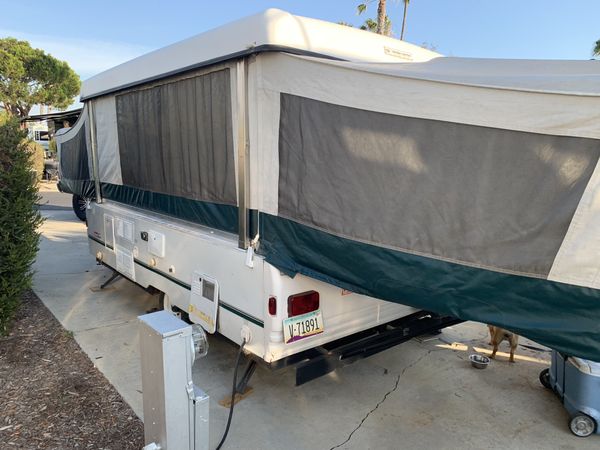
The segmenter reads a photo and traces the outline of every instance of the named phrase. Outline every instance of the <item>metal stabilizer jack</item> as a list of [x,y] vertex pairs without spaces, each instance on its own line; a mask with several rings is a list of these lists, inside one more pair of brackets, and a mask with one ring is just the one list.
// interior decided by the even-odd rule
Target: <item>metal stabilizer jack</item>
[[110,278],[103,283],[100,287],[101,290],[104,289],[114,281],[122,276],[119,272],[113,270],[113,272]]

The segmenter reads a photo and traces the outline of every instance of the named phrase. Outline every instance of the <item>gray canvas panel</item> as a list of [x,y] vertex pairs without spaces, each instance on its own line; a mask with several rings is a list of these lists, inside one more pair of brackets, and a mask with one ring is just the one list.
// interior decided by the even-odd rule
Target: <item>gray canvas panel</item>
[[399,116],[350,108],[282,93],[279,144],[279,215],[323,230],[354,239],[456,262],[503,271],[546,277],[580,199],[599,157],[599,140],[544,135]]
[[123,94],[116,97],[118,135],[123,184],[141,189],[193,199],[235,205],[236,201],[229,69],[218,71]]
[[73,138],[64,142],[61,144],[60,159],[61,174],[63,178],[71,180],[90,180],[89,174],[88,157],[86,141],[86,126],[84,124]]

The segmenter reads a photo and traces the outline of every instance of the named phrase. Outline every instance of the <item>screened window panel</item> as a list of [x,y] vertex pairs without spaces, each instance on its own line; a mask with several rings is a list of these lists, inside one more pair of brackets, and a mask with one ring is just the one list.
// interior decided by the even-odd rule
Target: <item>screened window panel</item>
[[232,131],[230,81],[229,68],[214,72],[119,95],[116,100],[119,147],[123,184],[145,190],[193,199],[226,204],[236,204],[235,178]]
[[74,180],[90,180],[88,158],[86,139],[86,125],[84,124],[73,138],[61,144],[60,160],[61,174],[65,179]]
[[338,235],[423,255],[485,268],[544,277],[548,274],[580,199],[598,160],[600,145],[599,140],[545,135],[400,116],[352,108],[282,93],[279,144],[279,215]]

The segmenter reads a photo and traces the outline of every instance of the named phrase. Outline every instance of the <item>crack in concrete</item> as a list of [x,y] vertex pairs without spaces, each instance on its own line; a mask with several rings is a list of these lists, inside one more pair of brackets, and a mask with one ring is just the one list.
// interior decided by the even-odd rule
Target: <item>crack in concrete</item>
[[58,275],[82,275],[87,273],[91,273],[102,272],[102,269],[93,268],[88,270],[73,272],[56,272],[40,274],[38,274],[34,275],[38,278],[43,278],[45,277],[52,278]]
[[429,350],[424,354],[422,355],[410,364],[406,366],[396,378],[395,383],[393,388],[387,392],[385,394],[381,400],[367,413],[356,427],[352,431],[348,436],[345,441],[331,448],[330,450],[333,450],[342,446],[348,443],[356,432],[360,429],[369,416],[373,413],[385,402],[389,395],[396,391],[399,385],[400,380],[407,370],[413,367],[420,362],[420,361],[433,352],[433,350]]
[[[115,322],[111,322],[104,324],[99,325],[94,327],[86,328],[78,330],[69,330],[76,334],[84,332],[99,330],[100,329],[113,327],[126,324],[132,323],[137,321],[137,319],[123,319],[123,320]],[[63,328],[64,326],[66,330],[66,327],[63,323]]]

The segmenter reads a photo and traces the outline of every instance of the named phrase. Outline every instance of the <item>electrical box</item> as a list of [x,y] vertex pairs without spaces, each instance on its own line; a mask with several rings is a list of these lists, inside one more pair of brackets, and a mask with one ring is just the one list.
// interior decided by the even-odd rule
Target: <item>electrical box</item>
[[144,423],[145,445],[158,445],[161,450],[181,450],[185,449],[208,450],[209,396],[193,383],[191,376],[196,351],[192,335],[192,326],[165,310],[139,316]]

